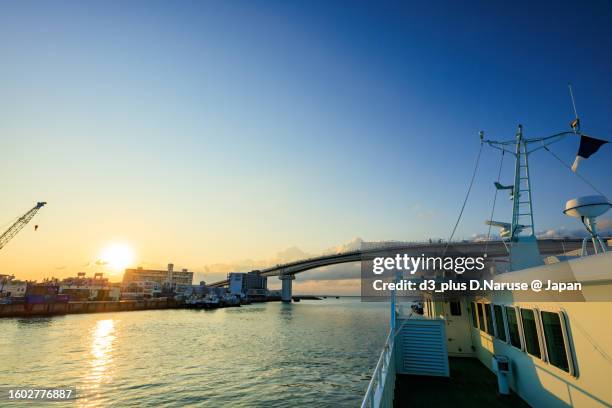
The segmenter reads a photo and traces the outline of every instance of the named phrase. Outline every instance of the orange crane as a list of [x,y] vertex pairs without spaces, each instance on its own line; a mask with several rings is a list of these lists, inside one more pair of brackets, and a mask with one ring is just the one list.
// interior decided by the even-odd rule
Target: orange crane
[[24,226],[30,222],[30,221],[36,214],[47,202],[38,202],[35,206],[19,218],[18,218],[16,222],[12,224],[10,228],[3,233],[0,237],[0,250],[21,230]]

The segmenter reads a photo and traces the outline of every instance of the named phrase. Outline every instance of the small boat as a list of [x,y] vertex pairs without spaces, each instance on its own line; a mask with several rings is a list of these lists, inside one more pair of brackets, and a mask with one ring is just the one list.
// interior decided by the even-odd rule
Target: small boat
[[208,294],[202,299],[203,308],[208,309],[212,309],[220,307],[221,303],[220,300],[216,294]]

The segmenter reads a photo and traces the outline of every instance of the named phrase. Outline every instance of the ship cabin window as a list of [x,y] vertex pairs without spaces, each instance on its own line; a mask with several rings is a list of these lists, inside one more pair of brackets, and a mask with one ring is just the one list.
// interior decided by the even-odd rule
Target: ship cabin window
[[471,306],[472,320],[473,326],[474,328],[478,328],[478,321],[477,314],[476,303],[472,301]]
[[493,307],[494,311],[494,316],[497,335],[497,336],[500,340],[505,341],[507,340],[504,323],[502,306],[498,305],[494,305]]
[[562,317],[559,313],[542,311],[541,314],[542,324],[548,359],[549,363],[567,372],[570,372],[568,356],[568,351],[562,326],[563,322]]
[[521,308],[520,311],[521,315],[521,319],[525,341],[526,349],[527,353],[528,353],[541,359],[541,353],[537,329],[537,325],[534,310],[530,309],[525,309]]
[[458,301],[450,301],[449,304],[450,312],[451,316],[461,316],[461,303]]
[[483,306],[485,306],[481,303],[477,303],[477,307],[479,326],[480,330],[485,331],[484,309]]
[[486,318],[486,332],[492,336],[494,335],[494,330],[492,318],[492,313],[491,304],[483,304],[485,314]]
[[509,336],[511,345],[519,349],[522,349],[521,345],[520,334],[516,310],[514,307],[506,306],[506,314]]

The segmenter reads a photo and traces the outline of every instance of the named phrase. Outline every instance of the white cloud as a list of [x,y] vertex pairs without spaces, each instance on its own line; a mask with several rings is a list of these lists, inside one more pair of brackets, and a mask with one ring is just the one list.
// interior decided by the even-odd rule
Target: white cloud
[[[566,227],[560,227],[558,228],[553,228],[544,230],[536,231],[537,238],[545,239],[548,238],[581,238],[587,236],[587,232],[585,228],[580,228],[580,227],[569,229]],[[597,221],[597,226],[599,234],[604,237],[612,236],[612,218],[603,218]],[[486,240],[488,234],[484,233],[476,233],[470,238],[474,241],[479,241]],[[490,239],[495,240],[500,239],[498,234],[491,233]]]
[[[253,259],[247,259],[234,262],[210,264],[205,265],[198,269],[202,271],[195,274],[194,280],[197,282],[203,280],[207,282],[213,282],[225,279],[228,273],[233,272],[245,272],[262,269],[276,265],[327,254],[357,250],[362,246],[363,239],[356,237],[346,243],[334,247],[328,248],[318,254],[308,253],[297,247],[291,247],[279,252],[272,258],[255,260]],[[326,279],[330,280],[347,279],[359,277],[359,269],[354,266],[348,265],[339,265],[320,268],[311,272],[305,272],[299,276],[301,281],[310,280]]]
[[[558,238],[562,237],[573,238],[580,238],[584,237],[588,235],[586,228],[569,229],[565,227],[560,227],[536,232],[536,236],[539,238]],[[612,236],[612,218],[603,218],[597,221],[597,228],[600,235],[604,237]]]

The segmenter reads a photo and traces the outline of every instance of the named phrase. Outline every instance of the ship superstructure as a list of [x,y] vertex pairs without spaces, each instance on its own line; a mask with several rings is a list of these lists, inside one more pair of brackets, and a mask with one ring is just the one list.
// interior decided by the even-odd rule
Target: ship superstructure
[[612,206],[603,194],[575,198],[566,203],[564,213],[580,220],[587,231],[580,250],[545,258],[540,255],[535,229],[529,162],[531,153],[543,149],[554,155],[548,146],[569,136],[581,137],[581,147],[574,166],[565,165],[575,173],[579,158],[587,158],[606,142],[582,134],[576,117],[571,130],[546,137],[527,139],[520,124],[514,139],[502,142],[486,139],[481,131],[481,144],[499,150],[502,156],[513,155],[515,160],[513,184],[505,185],[498,179],[495,183],[496,193],[507,191],[512,198],[512,218],[508,221],[487,220],[488,226],[501,228],[499,235],[509,253],[494,266],[491,282],[500,283],[541,281],[543,285],[552,284],[577,285],[581,290],[535,296],[533,291],[493,290],[476,293],[452,293],[442,297],[423,292],[422,315],[414,312],[420,307],[406,308],[396,301],[395,292],[391,296],[391,330],[361,407],[416,406],[460,406],[607,407],[612,406],[612,271],[612,252],[608,252],[608,243],[597,231],[597,218]]

